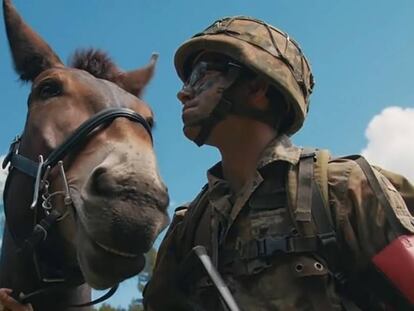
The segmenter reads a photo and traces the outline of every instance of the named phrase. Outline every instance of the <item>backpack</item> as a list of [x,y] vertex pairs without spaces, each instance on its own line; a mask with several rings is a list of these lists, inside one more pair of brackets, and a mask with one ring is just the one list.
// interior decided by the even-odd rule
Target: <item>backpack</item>
[[[346,310],[360,310],[352,301],[356,302],[362,307],[370,294],[366,287],[366,283],[361,285],[361,280],[370,280],[369,285],[377,294],[376,298],[371,298],[370,304],[388,296],[387,302],[394,306],[398,306],[398,310],[412,310],[414,295],[411,285],[407,281],[401,293],[401,286],[397,286],[384,277],[385,272],[372,265],[358,279],[349,280],[338,264],[338,253],[339,247],[329,207],[328,186],[328,165],[331,160],[330,151],[304,148],[299,162],[297,188],[297,206],[293,212],[294,220],[303,233],[307,235],[312,234],[318,238],[322,255],[326,261],[333,277],[344,295],[343,306]],[[359,155],[355,155],[342,158],[355,161],[364,173],[372,190],[380,203],[384,208],[385,215],[389,223],[397,232],[401,232],[401,224],[385,195],[374,172],[376,170],[389,180],[404,200],[411,214],[414,214],[414,186],[406,179],[401,176],[369,164],[366,159]],[[414,270],[414,243],[408,252],[411,259],[409,264]],[[414,242],[414,234],[407,237]],[[410,223],[414,225],[414,217]],[[372,304],[366,306],[372,309]],[[388,253],[380,259],[390,255]],[[390,244],[395,244],[393,240]]]

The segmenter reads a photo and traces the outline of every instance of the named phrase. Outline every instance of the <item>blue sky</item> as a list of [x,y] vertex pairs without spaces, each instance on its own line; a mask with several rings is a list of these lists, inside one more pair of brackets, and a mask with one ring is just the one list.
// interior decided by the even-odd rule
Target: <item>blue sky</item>
[[[70,54],[78,47],[96,47],[106,50],[122,68],[129,70],[146,64],[152,52],[158,52],[160,56],[155,78],[147,90],[145,98],[151,105],[156,114],[157,126],[154,134],[161,173],[169,187],[173,208],[179,203],[191,199],[205,182],[205,169],[218,160],[218,154],[211,148],[198,148],[183,137],[181,130],[180,106],[175,96],[181,85],[175,73],[172,60],[175,50],[182,42],[220,17],[231,15],[250,15],[264,20],[287,32],[298,41],[311,63],[316,81],[315,91],[312,97],[309,117],[302,131],[293,137],[295,144],[328,148],[336,155],[359,153],[363,150],[375,160],[397,169],[400,161],[390,158],[400,149],[404,151],[407,146],[403,140],[393,147],[393,152],[385,160],[379,157],[395,137],[411,138],[410,133],[414,133],[412,126],[400,129],[403,120],[414,123],[414,95],[412,91],[414,66],[414,2],[410,0],[393,1],[385,0],[346,1],[244,0],[174,1],[139,0],[64,0],[15,0],[15,5],[28,23],[45,38],[63,60],[67,60]],[[0,154],[4,154],[12,137],[21,131],[25,117],[28,86],[19,82],[12,69],[3,23],[0,26],[0,131]],[[122,286],[120,294],[111,301],[116,305],[128,303],[135,288],[135,281]],[[413,167],[408,161],[399,170],[409,169],[411,174]],[[386,108],[391,106],[396,106],[393,111]]]

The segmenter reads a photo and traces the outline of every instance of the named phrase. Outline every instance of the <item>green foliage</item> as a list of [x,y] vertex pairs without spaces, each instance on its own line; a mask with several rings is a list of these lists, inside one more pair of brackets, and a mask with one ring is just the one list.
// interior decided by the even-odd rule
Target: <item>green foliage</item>
[[128,311],[143,311],[144,309],[142,303],[137,299],[133,300],[132,300],[128,308]]
[[118,308],[113,307],[110,305],[106,303],[103,303],[99,308],[95,308],[92,310],[99,311],[144,311],[144,309],[142,304],[139,299],[133,299],[129,305],[127,309],[118,307]]
[[149,252],[145,254],[146,260],[145,266],[143,270],[138,277],[138,289],[141,293],[142,292],[146,284],[151,277],[152,277],[153,269],[154,268],[157,254],[157,252],[155,248],[151,248]]
[[119,308],[115,308],[109,305],[109,304],[104,303],[98,308],[94,308],[94,310],[99,311],[123,311],[126,309]]

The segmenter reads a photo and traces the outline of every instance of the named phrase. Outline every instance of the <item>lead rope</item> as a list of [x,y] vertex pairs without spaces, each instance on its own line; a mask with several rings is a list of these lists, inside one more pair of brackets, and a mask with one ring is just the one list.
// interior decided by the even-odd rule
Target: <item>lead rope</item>
[[[19,303],[26,304],[32,302],[33,298],[39,295],[57,291],[62,290],[66,288],[71,288],[66,283],[57,285],[37,290],[29,294],[25,294],[21,293],[14,297]],[[106,300],[113,296],[119,286],[119,284],[114,285],[109,291],[102,296],[94,300],[88,302],[77,304],[71,304],[67,306],[71,307],[75,307],[75,308],[91,306],[97,304]]]
[[119,286],[119,284],[114,285],[109,291],[102,296],[96,299],[89,302],[78,304],[74,304],[68,306],[72,307],[82,307],[91,306],[97,304],[106,300],[113,296],[117,290]]

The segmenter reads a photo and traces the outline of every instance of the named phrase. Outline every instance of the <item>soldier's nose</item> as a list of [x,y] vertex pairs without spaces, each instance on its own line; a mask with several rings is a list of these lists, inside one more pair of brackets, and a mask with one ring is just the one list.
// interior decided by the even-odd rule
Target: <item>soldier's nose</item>
[[194,98],[194,92],[189,88],[185,86],[177,93],[177,97],[183,104],[188,101]]

